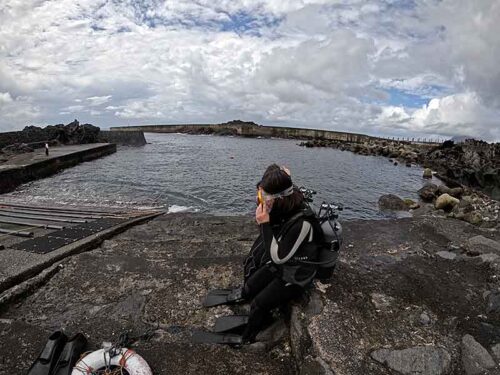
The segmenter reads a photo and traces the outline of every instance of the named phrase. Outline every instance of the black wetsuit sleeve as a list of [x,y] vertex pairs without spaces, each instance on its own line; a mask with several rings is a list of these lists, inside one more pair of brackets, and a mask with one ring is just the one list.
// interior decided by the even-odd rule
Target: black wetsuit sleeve
[[294,256],[296,252],[303,243],[312,240],[312,225],[307,221],[302,219],[293,224],[283,235],[281,239],[275,238],[270,223],[261,224],[261,229],[265,247],[267,254],[269,254],[273,262],[277,264],[282,264],[286,262]]

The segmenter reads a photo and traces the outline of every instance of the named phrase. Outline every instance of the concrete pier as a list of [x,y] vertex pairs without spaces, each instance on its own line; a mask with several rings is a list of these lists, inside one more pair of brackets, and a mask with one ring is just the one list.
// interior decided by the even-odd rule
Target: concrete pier
[[97,143],[95,144],[88,144],[64,146],[60,146],[51,148],[49,156],[45,156],[45,149],[37,149],[33,152],[16,155],[11,157],[5,162],[0,165],[0,194],[12,191],[21,184],[57,173],[59,170],[74,166],[82,162],[93,160],[116,152],[116,145],[108,143]]

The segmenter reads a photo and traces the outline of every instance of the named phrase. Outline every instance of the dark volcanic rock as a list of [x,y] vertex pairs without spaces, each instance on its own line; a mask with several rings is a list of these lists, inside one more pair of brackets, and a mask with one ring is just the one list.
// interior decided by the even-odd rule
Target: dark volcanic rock
[[33,150],[34,149],[23,143],[17,143],[4,147],[1,152],[7,155],[10,155],[24,153],[31,152],[35,151]]
[[487,313],[500,313],[500,291],[496,291],[498,292],[493,292],[488,295]]
[[416,347],[400,350],[396,350],[382,349],[374,351],[371,355],[373,359],[388,366],[389,368],[402,374],[412,375],[417,374],[436,375],[445,374],[449,369],[451,358],[450,354],[445,349],[429,346],[424,347]]
[[[307,365],[308,358],[321,359],[333,373],[382,375],[393,374],[465,374],[461,350],[461,340],[464,335],[470,334],[486,349],[500,343],[500,313],[487,313],[487,293],[492,291],[491,285],[496,283],[498,270],[474,257],[465,259],[459,251],[469,239],[483,231],[462,221],[439,218],[420,217],[409,219],[369,222],[355,221],[344,224],[346,248],[342,251],[333,282],[327,287],[318,287],[316,292],[321,296],[323,307],[319,314],[309,314],[305,308],[298,306],[295,311],[295,340],[291,350]],[[444,259],[439,255],[455,247],[456,260]],[[498,374],[498,368],[493,368],[488,374]],[[493,239],[498,240],[500,235],[494,231]]]
[[425,186],[418,190],[418,193],[422,200],[426,202],[431,202],[436,198],[436,194],[438,190],[438,189],[437,185],[430,183],[425,185]]
[[[491,144],[481,141],[469,140],[462,144],[454,145],[447,144],[430,151],[422,157],[422,162],[436,170],[439,174],[466,186],[480,188],[488,193],[497,195],[500,190],[500,143]],[[500,196],[496,196],[495,199],[500,199]]]
[[101,128],[88,124],[79,125],[81,124],[75,119],[74,121],[66,125],[62,124],[53,125],[49,125],[44,128],[33,126],[28,126],[24,128],[19,136],[20,138],[30,140],[30,142],[49,141],[57,141],[63,144],[77,144],[98,143],[98,135]]
[[[300,143],[301,146],[310,147],[331,147],[364,155],[378,155],[390,158],[395,165],[399,162],[404,162],[406,166],[416,162],[425,167],[424,178],[432,178],[432,173],[431,169],[437,172],[438,177],[450,186],[459,187],[463,185],[482,190],[495,199],[500,200],[500,143],[490,144],[480,141],[468,140],[462,144],[455,144],[450,140],[439,146],[432,146],[423,144],[400,141],[380,140],[374,139],[363,144],[343,141],[315,139]],[[461,192],[456,191],[448,194],[458,198]]]
[[395,195],[391,194],[386,194],[388,195],[382,195],[379,199],[378,201],[379,209],[384,210],[407,211],[408,207],[402,199]]
[[465,335],[462,340],[462,361],[466,375],[477,375],[484,374],[486,371],[495,367],[495,362],[492,357],[484,347],[480,344],[470,335]]

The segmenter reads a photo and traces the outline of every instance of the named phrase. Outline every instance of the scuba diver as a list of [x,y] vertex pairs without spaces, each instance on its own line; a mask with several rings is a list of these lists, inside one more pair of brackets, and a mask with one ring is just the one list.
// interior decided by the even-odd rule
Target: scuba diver
[[242,299],[251,301],[250,313],[246,327],[243,333],[243,342],[252,342],[259,331],[271,310],[281,306],[302,294],[307,286],[310,286],[316,274],[317,265],[301,261],[317,262],[318,255],[317,237],[322,236],[312,212],[308,215],[309,207],[305,203],[303,194],[293,184],[289,171],[274,164],[267,168],[262,180],[257,184],[259,201],[255,214],[255,218],[260,230],[257,246],[253,247],[245,262],[244,285],[242,291]]
[[[204,342],[234,344],[251,343],[255,341],[256,336],[271,316],[271,311],[302,295],[306,289],[312,285],[313,280],[319,272],[326,270],[330,278],[336,261],[341,241],[341,227],[336,221],[332,224],[330,219],[339,217],[333,213],[332,208],[343,209],[337,206],[323,204],[318,215],[312,210],[307,202],[313,200],[304,196],[305,189],[300,189],[293,185],[289,170],[274,164],[268,167],[257,185],[258,206],[255,212],[255,217],[260,233],[244,262],[244,282],[242,288],[213,290],[207,296],[204,302],[204,307],[243,302],[250,302],[250,314],[246,316],[230,316],[219,318],[216,322],[214,333],[198,332],[193,336],[195,342]],[[228,334],[233,328],[243,328],[242,335]],[[320,215],[324,208],[324,216]]]

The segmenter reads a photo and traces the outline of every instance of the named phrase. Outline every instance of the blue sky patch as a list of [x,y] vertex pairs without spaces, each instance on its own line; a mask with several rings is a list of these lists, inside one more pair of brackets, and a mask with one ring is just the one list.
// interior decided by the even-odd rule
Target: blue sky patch
[[273,27],[278,26],[282,19],[267,16],[263,16],[257,17],[249,13],[245,12],[239,12],[234,14],[228,14],[229,20],[222,22],[221,27],[221,31],[230,31],[238,33],[250,33],[254,32],[258,34],[259,29],[263,27]]
[[409,93],[395,88],[391,88],[385,91],[390,95],[388,102],[389,105],[396,106],[411,107],[416,108],[428,103],[429,99],[427,96],[422,96],[414,94]]

